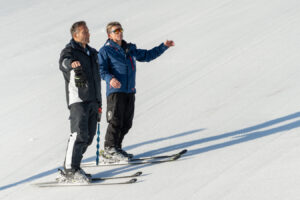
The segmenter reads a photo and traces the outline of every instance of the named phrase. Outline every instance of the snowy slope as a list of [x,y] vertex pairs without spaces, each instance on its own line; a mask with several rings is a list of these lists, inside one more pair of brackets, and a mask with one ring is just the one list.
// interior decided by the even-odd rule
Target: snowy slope
[[[1,0],[0,5],[0,22],[2,26],[0,34],[1,85],[2,97],[0,101],[0,199],[108,199],[112,200],[151,199],[200,199],[219,200],[286,199],[290,200],[299,199],[300,173],[299,147],[300,141],[300,88],[299,84],[300,22],[300,2],[296,0],[190,0],[180,1],[164,0],[90,1],[68,0],[59,1],[15,0],[7,1]],[[151,63],[138,63],[137,80],[136,111],[133,127],[124,142],[126,150],[140,156],[169,154],[185,148],[189,149],[188,155],[178,162],[158,165],[111,167],[86,170],[99,176],[127,174],[140,170],[145,173],[135,185],[74,188],[35,188],[30,184],[56,178],[56,169],[62,165],[69,132],[68,111],[66,107],[63,76],[58,69],[59,52],[70,39],[69,28],[76,20],[86,20],[91,33],[91,46],[99,49],[106,40],[105,26],[109,21],[118,20],[124,25],[125,40],[136,43],[139,48],[151,48],[168,39],[174,39],[176,46]],[[85,154],[84,160],[95,160],[95,142]],[[102,143],[107,124],[103,116],[101,124],[101,139]],[[106,111],[104,83],[102,81],[103,90],[104,112]]]

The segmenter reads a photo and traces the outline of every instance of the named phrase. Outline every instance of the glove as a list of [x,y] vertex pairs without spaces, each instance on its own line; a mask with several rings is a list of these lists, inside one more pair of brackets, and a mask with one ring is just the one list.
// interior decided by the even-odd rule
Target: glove
[[75,83],[76,87],[80,88],[87,87],[87,80],[85,75],[83,71],[81,66],[78,67],[74,69],[75,75]]
[[100,122],[101,120],[102,112],[102,108],[100,106],[98,110],[98,114],[97,121]]

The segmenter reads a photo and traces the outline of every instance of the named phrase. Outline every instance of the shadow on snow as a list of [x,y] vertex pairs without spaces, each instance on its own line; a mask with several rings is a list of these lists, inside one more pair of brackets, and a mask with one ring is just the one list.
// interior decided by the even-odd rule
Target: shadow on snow
[[[221,149],[230,146],[250,141],[271,135],[294,129],[300,127],[300,119],[292,122],[287,122],[287,121],[296,119],[300,117],[300,112],[296,113],[272,120],[253,126],[247,128],[210,137],[208,137],[181,143],[145,152],[142,154],[136,155],[137,157],[155,155],[162,154],[176,150],[180,150],[201,144],[209,142],[227,138],[228,141],[221,143],[199,148],[197,149],[189,150],[185,156],[191,156],[196,155],[210,151]],[[126,150],[130,150],[145,145],[159,142],[185,136],[197,133],[206,129],[198,129],[189,131],[166,137],[155,139],[140,143],[125,147]],[[148,167],[152,164],[146,164],[142,165],[134,165],[132,166],[128,165],[104,171],[93,175],[98,176],[110,176],[118,174],[135,170],[139,170],[146,167]],[[8,185],[0,186],[0,191],[28,182],[48,176],[57,172],[57,168],[56,168],[40,173],[17,182]],[[94,160],[95,156],[83,160],[83,162]],[[285,122],[285,124],[279,125],[279,124]],[[270,127],[276,125],[280,126],[274,127]],[[261,130],[267,128],[267,130]]]

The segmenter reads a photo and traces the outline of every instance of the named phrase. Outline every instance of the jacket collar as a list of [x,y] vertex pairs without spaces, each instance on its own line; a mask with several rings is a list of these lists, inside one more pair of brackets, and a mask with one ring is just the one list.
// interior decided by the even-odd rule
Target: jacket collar
[[[77,42],[72,38],[70,41],[70,43],[69,43],[72,47],[72,48],[80,50],[86,53],[86,50]],[[92,48],[91,48],[87,43],[86,48],[90,53],[94,53],[94,49]]]
[[110,39],[108,39],[105,44],[105,46],[109,46],[113,48],[118,51],[124,52],[126,55],[125,51],[126,53],[126,48],[124,50],[123,47],[124,45],[125,47],[127,46],[127,42],[124,40],[122,40],[122,47],[117,44],[117,43]]
[[121,48],[117,43],[110,39],[108,39],[105,44],[105,46],[109,46],[114,48],[121,49]]

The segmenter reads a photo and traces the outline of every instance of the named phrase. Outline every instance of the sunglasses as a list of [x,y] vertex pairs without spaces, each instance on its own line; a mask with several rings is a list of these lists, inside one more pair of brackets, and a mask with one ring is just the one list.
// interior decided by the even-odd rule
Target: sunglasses
[[123,29],[122,28],[118,28],[116,29],[111,31],[111,32],[116,34],[123,33]]

